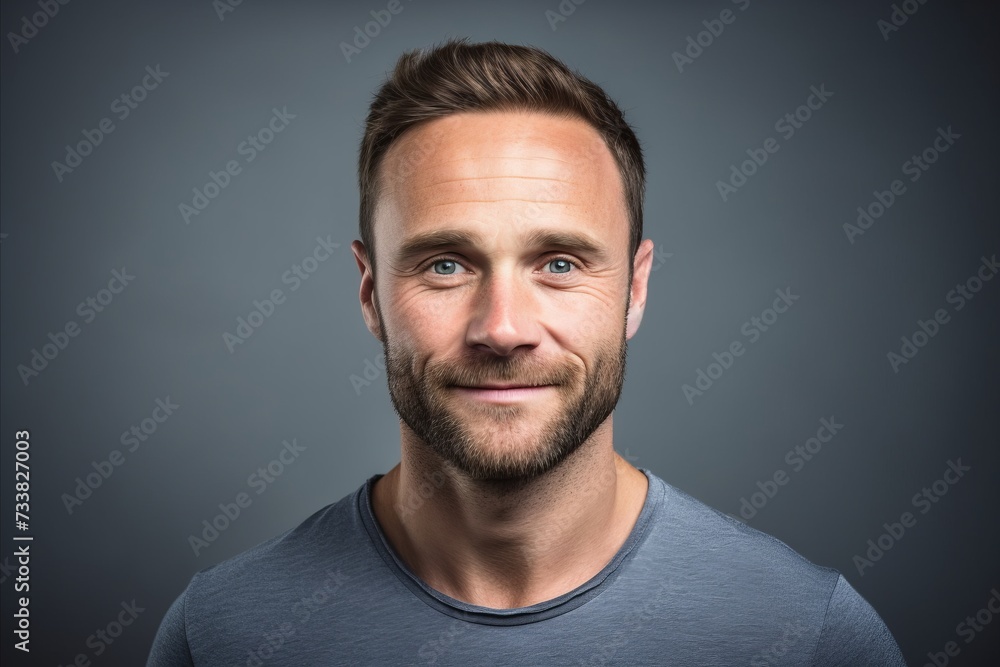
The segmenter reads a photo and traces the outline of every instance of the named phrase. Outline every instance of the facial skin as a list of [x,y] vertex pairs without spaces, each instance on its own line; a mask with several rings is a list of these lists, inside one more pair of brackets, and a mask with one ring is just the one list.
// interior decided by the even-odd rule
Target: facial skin
[[[519,114],[515,120],[499,114],[461,114],[434,121],[447,135],[433,155],[405,181],[388,178],[376,227],[380,269],[375,306],[386,357],[390,396],[401,421],[430,449],[474,480],[513,480],[543,475],[577,449],[608,418],[620,395],[625,373],[628,260],[628,229],[617,166],[598,134],[585,123],[537,114]],[[478,237],[476,244],[428,250],[403,258],[400,247],[412,238],[443,229]],[[455,388],[495,385],[547,385],[525,400],[487,401]],[[540,231],[579,236],[596,246],[592,251],[561,252],[558,246],[526,244],[529,235]],[[394,147],[387,159],[385,172],[393,173],[392,161],[428,132],[422,127]]]
[[[469,601],[501,599],[523,602],[548,593],[526,592],[534,578],[526,577],[518,593],[505,596],[486,594],[483,588],[448,580],[443,562],[462,550],[461,519],[434,515],[448,505],[472,509],[477,503],[490,516],[466,517],[470,550],[487,541],[496,573],[509,571],[560,545],[531,543],[527,536],[556,521],[568,552],[580,538],[600,562],[623,542],[645,498],[645,477],[613,453],[611,418],[624,381],[626,344],[641,323],[652,256],[652,241],[644,240],[634,258],[629,256],[629,224],[618,166],[598,133],[584,121],[534,112],[457,113],[409,130],[391,148],[382,165],[382,189],[375,226],[378,275],[373,275],[365,247],[356,240],[352,246],[362,277],[360,298],[368,329],[384,344],[391,401],[401,420],[403,460],[373,490],[378,517],[395,547],[422,577],[440,590]],[[390,509],[431,471],[442,471],[449,480],[409,528]],[[428,561],[436,522],[450,521],[451,551]],[[499,385],[536,387],[519,393],[468,389]],[[533,505],[533,500],[546,509],[533,512],[526,535],[520,513]],[[498,509],[498,499],[518,497],[518,511]],[[584,486],[610,473],[611,482],[588,494]],[[432,561],[443,569],[437,579],[431,570],[420,565]],[[437,243],[413,247],[435,233]],[[556,491],[552,482],[557,470],[563,482]],[[463,556],[463,572],[477,569]]]

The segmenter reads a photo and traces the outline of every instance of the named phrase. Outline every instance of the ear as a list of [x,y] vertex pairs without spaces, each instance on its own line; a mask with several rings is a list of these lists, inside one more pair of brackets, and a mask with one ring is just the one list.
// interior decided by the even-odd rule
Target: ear
[[641,323],[647,297],[648,281],[652,265],[654,244],[652,240],[646,239],[641,242],[633,260],[633,276],[630,288],[630,306],[627,314],[626,339],[631,339],[637,331]]
[[374,277],[364,244],[360,240],[356,240],[350,245],[361,274],[361,280],[359,297],[366,326],[376,339],[383,343],[382,327],[377,308]]

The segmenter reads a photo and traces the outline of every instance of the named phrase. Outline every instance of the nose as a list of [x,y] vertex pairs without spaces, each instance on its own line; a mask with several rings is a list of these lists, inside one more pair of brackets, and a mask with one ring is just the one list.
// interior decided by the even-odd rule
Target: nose
[[527,281],[506,271],[492,273],[473,297],[476,302],[472,308],[472,316],[467,329],[466,343],[471,347],[483,350],[490,350],[499,356],[506,356],[521,346],[536,347],[541,343],[541,328],[538,320],[537,299]]

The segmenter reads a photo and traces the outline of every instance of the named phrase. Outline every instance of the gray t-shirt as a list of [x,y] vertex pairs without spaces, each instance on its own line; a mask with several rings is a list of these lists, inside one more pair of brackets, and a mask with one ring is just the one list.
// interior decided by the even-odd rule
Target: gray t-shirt
[[355,492],[312,515],[299,526],[233,558],[197,573],[163,618],[148,661],[150,666],[373,665],[728,665],[905,666],[899,648],[880,617],[836,570],[813,565],[780,541],[710,508],[643,469],[650,483],[647,498],[630,536],[612,560],[588,582],[557,598],[523,608],[495,609],[468,604],[435,591],[413,574],[389,546],[372,512],[370,493],[376,474]]

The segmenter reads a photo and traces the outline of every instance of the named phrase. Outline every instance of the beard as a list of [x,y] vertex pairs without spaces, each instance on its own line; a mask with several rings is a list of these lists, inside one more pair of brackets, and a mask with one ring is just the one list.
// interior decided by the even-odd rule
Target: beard
[[[621,334],[611,343],[604,342],[596,348],[590,373],[569,362],[544,365],[545,360],[529,353],[502,356],[486,353],[469,354],[460,359],[429,362],[418,377],[414,355],[393,345],[387,330],[383,329],[383,343],[389,392],[395,412],[431,452],[473,480],[495,482],[512,490],[556,468],[582,446],[613,411],[621,395],[625,377],[627,347],[624,313]],[[544,397],[540,404],[531,401],[497,404],[462,397],[454,386],[479,386],[492,383],[515,383],[521,385],[555,385],[543,391],[556,395]],[[529,418],[540,410],[555,413],[544,421]]]

